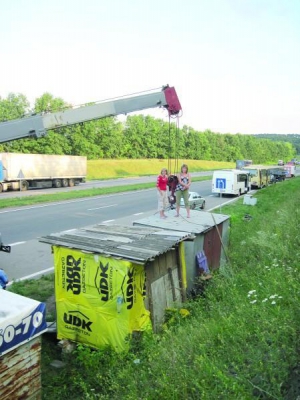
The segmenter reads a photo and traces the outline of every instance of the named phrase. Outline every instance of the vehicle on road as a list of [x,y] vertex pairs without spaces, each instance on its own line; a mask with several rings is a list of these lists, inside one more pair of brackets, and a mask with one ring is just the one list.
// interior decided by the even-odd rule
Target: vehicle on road
[[49,188],[71,187],[85,181],[87,170],[87,158],[83,156],[54,155],[38,154],[4,153],[0,153],[0,192],[5,192],[9,190],[20,190],[24,191],[30,188]]
[[[193,209],[198,209],[198,208],[203,210],[205,207],[205,198],[201,196],[198,192],[189,192],[189,200],[188,198],[190,208]],[[180,206],[183,207],[185,206],[183,197],[182,199],[181,197]]]
[[268,166],[260,165],[251,165],[243,167],[243,170],[250,174],[251,180],[251,189],[259,189],[268,186],[269,180],[269,168]]
[[212,193],[216,193],[220,195],[223,194],[227,194],[239,196],[242,194],[247,193],[250,189],[251,184],[250,179],[250,174],[246,170],[238,169],[229,169],[227,170],[220,170],[214,171],[213,175],[212,184]]

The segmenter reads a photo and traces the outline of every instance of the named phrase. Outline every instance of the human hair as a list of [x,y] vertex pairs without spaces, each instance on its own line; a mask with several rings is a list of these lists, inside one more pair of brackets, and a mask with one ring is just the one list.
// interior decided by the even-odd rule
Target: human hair
[[163,168],[161,169],[161,173],[162,175],[163,171],[166,171],[166,176],[168,173],[168,172],[167,168]]
[[186,168],[186,173],[188,173],[188,168],[187,164],[183,164],[181,167],[181,172],[183,172],[183,168]]

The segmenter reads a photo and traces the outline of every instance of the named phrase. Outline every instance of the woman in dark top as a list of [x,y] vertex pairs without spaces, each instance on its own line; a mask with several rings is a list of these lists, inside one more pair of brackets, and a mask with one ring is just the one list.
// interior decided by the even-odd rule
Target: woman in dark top
[[176,217],[180,216],[179,215],[180,205],[181,198],[183,198],[187,213],[187,218],[190,218],[190,209],[188,200],[189,198],[189,188],[191,184],[191,177],[188,171],[188,166],[184,163],[181,168],[181,173],[177,175],[178,179],[178,184],[176,192],[176,210],[177,212]]

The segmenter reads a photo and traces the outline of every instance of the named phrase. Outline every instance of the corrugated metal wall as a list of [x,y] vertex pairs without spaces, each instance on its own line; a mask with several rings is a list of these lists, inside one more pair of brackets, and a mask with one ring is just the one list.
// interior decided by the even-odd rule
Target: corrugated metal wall
[[41,360],[41,337],[39,336],[0,357],[0,400],[41,400],[41,368],[40,364]]

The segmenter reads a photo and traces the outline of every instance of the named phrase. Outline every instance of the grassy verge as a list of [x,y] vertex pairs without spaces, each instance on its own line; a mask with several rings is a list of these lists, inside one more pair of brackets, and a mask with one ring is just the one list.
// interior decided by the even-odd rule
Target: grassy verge
[[[103,160],[88,160],[87,167],[88,172],[87,177],[89,180],[98,179],[108,179],[135,176],[157,175],[162,168],[168,168],[168,160],[150,159],[126,159],[122,160],[108,159]],[[235,168],[235,163],[200,160],[178,160],[179,167],[185,162],[189,167],[190,172],[208,171],[209,170],[229,168]],[[173,159],[171,162],[171,172],[174,172],[175,163]]]
[[[79,190],[68,192],[64,192],[51,194],[35,195],[30,196],[18,197],[7,199],[1,199],[0,204],[0,208],[14,207],[30,205],[49,202],[53,202],[76,199],[97,196],[117,193],[129,191],[133,191],[147,189],[155,187],[155,181],[150,183],[144,183],[138,184],[117,186],[104,188],[96,188],[84,190]],[[192,182],[202,181],[211,179],[211,176],[204,176],[200,177],[194,177]]]
[[228,251],[230,262],[218,270],[207,284],[205,295],[185,304],[191,315],[183,319],[178,312],[161,335],[146,334],[138,344],[133,342],[131,351],[126,354],[116,354],[109,349],[94,351],[80,345],[71,356],[63,356],[67,366],[57,371],[50,368],[49,361],[58,357],[57,348],[45,335],[43,346],[43,367],[42,371],[43,399],[64,399],[68,395],[75,399],[192,399],[210,400],[215,399],[264,399],[296,399],[299,394],[300,361],[299,356],[300,342],[299,275],[300,235],[299,231],[300,213],[300,193],[299,178],[271,186],[256,193],[258,200],[256,207],[242,205],[243,199],[222,208],[222,213],[231,214],[230,243]]

